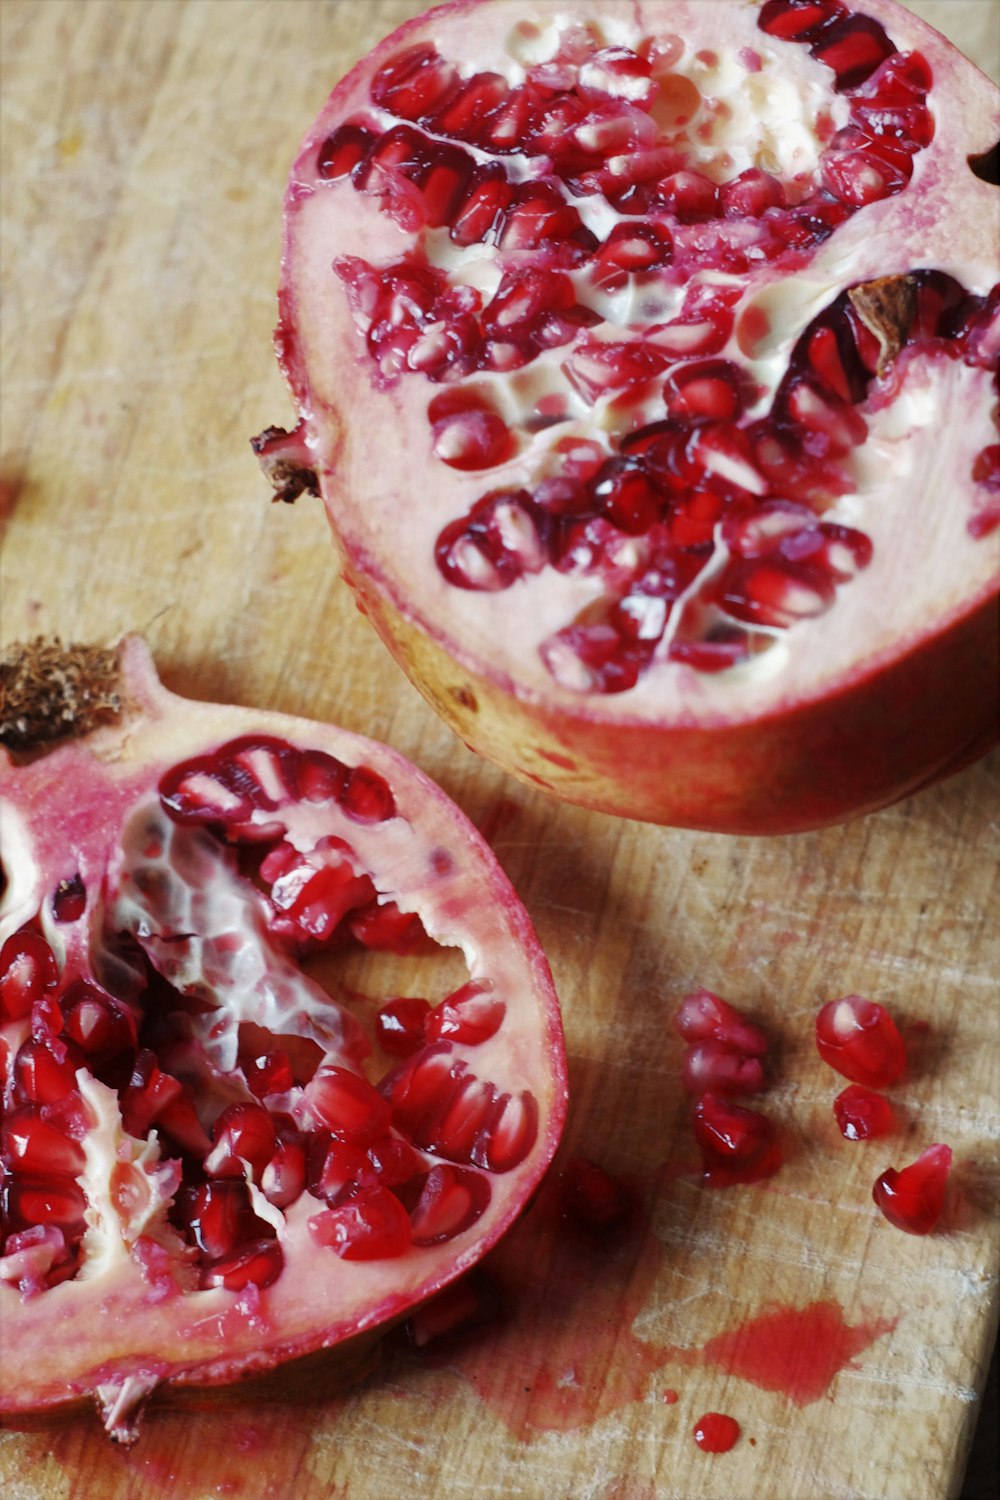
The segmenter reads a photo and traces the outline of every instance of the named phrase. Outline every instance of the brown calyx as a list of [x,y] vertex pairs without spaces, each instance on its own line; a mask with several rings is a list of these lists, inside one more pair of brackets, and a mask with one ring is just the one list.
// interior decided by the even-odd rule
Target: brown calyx
[[36,637],[31,643],[13,642],[0,657],[0,743],[15,751],[29,751],[67,737],[79,737],[118,717],[122,709],[117,648],[75,644],[65,645],[57,638]]
[[848,290],[848,297],[859,319],[878,341],[880,346],[877,374],[881,377],[907,341],[916,309],[916,281],[909,274],[877,278]]

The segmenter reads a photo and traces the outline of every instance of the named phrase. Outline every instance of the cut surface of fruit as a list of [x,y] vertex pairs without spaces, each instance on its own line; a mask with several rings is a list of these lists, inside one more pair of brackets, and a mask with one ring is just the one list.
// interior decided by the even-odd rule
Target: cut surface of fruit
[[282,498],[318,488],[326,503],[347,581],[405,670],[469,746],[562,798],[630,817],[733,832],[784,832],[824,825],[886,805],[979,756],[995,739],[998,472],[996,360],[1000,347],[995,188],[972,169],[998,134],[997,90],[968,60],[894,1],[712,0],[588,0],[539,15],[518,0],[466,0],[421,14],[368,55],[335,90],[303,143],[288,186],[277,352],[302,418],[293,433],[270,429],[254,443]]
[[[118,650],[119,717],[47,748],[0,751],[4,870],[0,920],[0,1056],[6,1059],[0,1139],[0,1422],[14,1426],[93,1399],[114,1439],[133,1441],[139,1412],[153,1393],[172,1400],[271,1376],[270,1394],[294,1395],[301,1370],[314,1394],[369,1370],[382,1332],[469,1269],[511,1224],[536,1187],[557,1145],[566,1105],[562,1030],[549,970],[525,911],[485,842],[443,792],[394,751],[346,731],[274,713],[189,702],[162,688],[145,645],[133,636]],[[416,1011],[436,1023],[416,1030],[404,1064],[378,1024],[380,1006],[400,1005],[399,982],[421,988]]]

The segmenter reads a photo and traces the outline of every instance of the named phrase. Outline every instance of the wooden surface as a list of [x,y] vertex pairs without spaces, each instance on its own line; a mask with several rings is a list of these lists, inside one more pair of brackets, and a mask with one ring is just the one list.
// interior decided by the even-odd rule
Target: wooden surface
[[[568,1143],[636,1181],[642,1209],[616,1245],[597,1251],[564,1234],[545,1193],[502,1250],[495,1268],[505,1295],[502,1321],[443,1360],[423,1360],[398,1341],[362,1390],[306,1409],[149,1415],[139,1447],[114,1450],[92,1424],[0,1440],[0,1490],[12,1500],[262,1497],[447,1500],[828,1500],[935,1500],[958,1493],[996,1325],[998,1262],[998,759],[892,810],[844,829],[770,842],[649,829],[555,805],[473,758],[434,718],[356,613],[338,577],[318,502],[272,507],[247,440],[290,412],[270,351],[284,178],[299,138],[338,75],[380,35],[421,5],[396,0],[3,0],[3,29],[3,640],[41,631],[102,640],[144,630],[168,685],[186,693],[307,712],[389,740],[432,773],[485,829],[528,906],[550,955],[566,1017],[573,1094]],[[784,1130],[788,1163],[768,1186],[709,1193],[698,1187],[670,1013],[685,990],[704,983],[751,1010],[776,1038],[774,1085],[762,1104]],[[810,1036],[818,1004],[853,989],[885,1001],[902,1022],[916,1061],[896,1095],[900,1129],[890,1142],[850,1145],[839,1138],[830,1109],[839,1082],[817,1059]],[[946,1231],[921,1241],[889,1228],[869,1200],[873,1178],[937,1139],[955,1147],[957,1191]],[[995,0],[915,4],[996,73],[998,37]],[[818,1343],[760,1324],[743,1339],[744,1375],[727,1373],[723,1336],[775,1306],[804,1313],[823,1303],[829,1368],[816,1373]],[[731,1454],[709,1458],[691,1441],[693,1423],[709,1409],[733,1414],[743,1435]]]

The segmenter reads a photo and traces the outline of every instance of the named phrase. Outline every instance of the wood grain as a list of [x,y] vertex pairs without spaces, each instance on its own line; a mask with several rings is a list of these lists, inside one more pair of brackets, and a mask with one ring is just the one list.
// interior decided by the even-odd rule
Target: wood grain
[[[640,1184],[644,1208],[632,1232],[602,1254],[560,1246],[544,1197],[500,1253],[509,1321],[444,1364],[426,1361],[394,1342],[380,1371],[352,1395],[290,1410],[150,1413],[141,1445],[120,1453],[90,1425],[0,1439],[0,1487],[11,1500],[200,1500],[206,1496],[448,1500],[939,1500],[957,1494],[997,1324],[998,1218],[998,864],[1000,824],[996,757],[892,810],[839,830],[766,842],[645,828],[549,803],[471,756],[435,719],[368,630],[338,578],[319,505],[271,506],[247,438],[289,410],[270,351],[284,177],[302,133],[336,78],[380,35],[423,6],[411,0],[4,0],[3,45],[2,634],[112,639],[133,628],[146,632],[168,685],[187,693],[310,713],[389,740],[432,773],[485,829],[533,915],[552,962],[566,1017],[573,1097],[567,1152],[581,1149]],[[777,1043],[775,1082],[764,1103],[785,1130],[789,1161],[770,1186],[707,1194],[697,1186],[671,1008],[697,984],[715,987],[767,1024]],[[829,1112],[838,1085],[811,1046],[812,1017],[821,1001],[854,989],[885,1001],[909,1029],[917,1063],[897,1097],[900,1132],[886,1147],[843,1143]],[[849,1327],[883,1327],[816,1399],[802,1405],[701,1360],[706,1343],[773,1305],[835,1304]],[[869,1201],[873,1177],[939,1138],[955,1147],[960,1192],[946,1232],[918,1241],[888,1228]],[[994,0],[924,0],[917,8],[997,72]],[[730,1455],[708,1459],[690,1440],[695,1419],[712,1408],[734,1414],[744,1435]]]

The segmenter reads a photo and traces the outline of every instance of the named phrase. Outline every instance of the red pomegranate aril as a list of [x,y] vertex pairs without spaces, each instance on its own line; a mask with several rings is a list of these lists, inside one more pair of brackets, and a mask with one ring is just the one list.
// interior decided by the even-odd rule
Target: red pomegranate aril
[[0,1158],[11,1171],[24,1175],[74,1177],[82,1170],[85,1160],[84,1148],[53,1125],[43,1112],[45,1106],[35,1103],[23,1104],[7,1113],[0,1128]]
[[714,993],[703,988],[685,995],[673,1019],[674,1027],[687,1043],[717,1042],[747,1056],[762,1057],[768,1052],[770,1044],[767,1034],[730,1003]]
[[514,190],[500,164],[487,164],[476,168],[470,180],[464,201],[457,207],[449,231],[451,239],[460,246],[489,243],[495,243],[503,226],[504,215],[514,196]]
[[254,1181],[259,1182],[262,1173],[273,1155],[277,1142],[274,1123],[267,1109],[261,1103],[236,1103],[224,1109],[216,1120],[212,1130],[213,1146],[204,1163],[205,1172],[212,1177],[243,1177],[246,1167],[250,1168]]
[[42,935],[33,928],[25,927],[8,937],[0,950],[0,1018],[7,1020],[19,1020],[29,1015],[34,1004],[55,988],[59,979],[59,971],[51,947]]
[[402,1187],[427,1168],[425,1160],[402,1136],[390,1134],[368,1147],[367,1156],[371,1174],[386,1187],[395,1188]]
[[425,999],[418,997],[398,997],[389,1001],[379,1009],[375,1019],[375,1036],[379,1046],[391,1056],[408,1057],[423,1047],[427,1039],[425,1035],[425,1023],[431,1011],[430,1003]]
[[14,1104],[32,1102],[42,1104],[54,1102],[62,1098],[76,1086],[76,1072],[84,1063],[83,1055],[78,1048],[64,1039],[54,1036],[38,1039],[29,1037],[14,1054],[10,1075],[12,1081],[11,1096]]
[[244,1072],[249,1089],[256,1098],[263,1098],[272,1094],[284,1094],[294,1086],[295,1080],[288,1054],[281,1049],[273,1049],[252,1058],[244,1064]]
[[761,217],[767,210],[783,208],[785,204],[785,192],[780,179],[758,168],[748,168],[719,187],[718,194],[719,203],[723,216],[741,219]]
[[774,1123],[760,1112],[734,1104],[715,1093],[707,1092],[697,1101],[694,1111],[694,1136],[702,1152],[702,1183],[710,1187],[725,1187],[762,1181],[774,1175],[782,1165],[782,1153]]
[[371,86],[372,101],[404,119],[425,122],[442,110],[460,87],[460,79],[456,68],[440,56],[432,46],[417,45],[391,59],[376,73]]
[[227,1256],[239,1246],[260,1237],[262,1231],[267,1227],[254,1212],[245,1179],[241,1178],[213,1179],[183,1187],[178,1194],[173,1214],[175,1220],[190,1236],[194,1243],[207,1259],[214,1260]]
[[88,1057],[94,1059],[111,1059],[136,1046],[137,1039],[137,1021],[131,1010],[117,1003],[97,985],[85,979],[78,979],[71,984],[60,999],[65,1035]]
[[738,366],[727,360],[707,360],[682,364],[671,369],[664,386],[664,398],[669,415],[674,419],[689,422],[735,422],[742,414],[747,394],[745,376]]
[[402,956],[430,950],[433,945],[417,912],[404,912],[392,901],[376,900],[353,910],[348,919],[348,926],[352,936],[365,947],[375,951],[389,952]]
[[439,1043],[432,1047],[426,1046],[383,1078],[379,1086],[381,1093],[390,1102],[394,1124],[405,1131],[422,1123],[429,1116],[442,1110],[454,1094],[466,1069],[464,1061],[455,1061],[450,1046]]
[[305,1189],[307,1176],[307,1148],[305,1135],[298,1133],[281,1137],[277,1141],[274,1152],[261,1173],[260,1186],[265,1197],[278,1208],[286,1208],[296,1201]]
[[471,407],[453,411],[432,421],[433,445],[435,454],[450,467],[464,472],[485,470],[505,462],[514,453],[514,439],[508,427],[498,413],[482,408]]
[[351,174],[366,162],[377,138],[375,134],[359,125],[348,122],[339,127],[321,146],[317,160],[317,173],[322,180],[335,180]]
[[[312,863],[313,855],[296,862],[274,880],[270,890],[271,899],[281,916],[283,928],[291,939],[302,943],[323,945],[330,942],[346,915],[357,906],[367,903],[373,896],[372,883],[367,875],[357,875],[350,861],[337,851],[318,851],[319,865]],[[275,868],[266,859],[261,868],[262,877],[266,880]]]
[[930,1146],[911,1164],[901,1169],[888,1168],[877,1180],[873,1189],[873,1199],[883,1214],[895,1227],[915,1235],[929,1234],[937,1228],[944,1212],[952,1163],[952,1149],[946,1145],[936,1143]]
[[400,1257],[412,1244],[410,1221],[405,1209],[389,1189],[380,1185],[362,1190],[353,1198],[337,1207],[326,1209],[308,1220],[309,1231],[316,1244],[329,1247],[342,1258],[349,1261],[362,1261]]
[[894,1127],[894,1118],[891,1104],[884,1096],[857,1084],[851,1084],[837,1095],[833,1104],[833,1112],[842,1135],[848,1140],[862,1140],[881,1137],[891,1133]]
[[509,84],[501,74],[489,72],[480,72],[473,75],[460,89],[433,117],[433,126],[436,133],[447,136],[455,136],[475,144],[480,138],[484,120],[503,104],[509,93]]
[[612,291],[622,285],[630,274],[642,274],[669,263],[673,253],[673,241],[664,227],[650,223],[636,224],[620,223],[612,229],[603,243],[594,253],[592,275],[597,283]]
[[624,1182],[590,1159],[577,1155],[567,1163],[561,1174],[560,1189],[560,1203],[563,1214],[578,1226],[592,1233],[609,1233],[619,1229],[633,1212],[633,1195]]
[[720,210],[719,194],[715,184],[698,172],[688,169],[684,169],[670,174],[659,181],[654,190],[654,200],[671,212],[681,224],[697,223],[717,217]]
[[391,1110],[388,1101],[365,1079],[343,1067],[325,1065],[319,1070],[305,1087],[304,1100],[317,1122],[340,1140],[356,1145],[368,1145],[385,1134],[390,1124]]
[[776,557],[774,561],[761,561],[745,564],[729,564],[719,585],[719,597],[726,611],[737,619],[769,628],[787,628],[800,620],[813,618],[824,613],[833,604],[835,589],[825,572],[805,566],[796,566]]
[[660,517],[664,509],[663,493],[652,483],[648,473],[623,458],[610,459],[595,481],[592,492],[594,500],[612,524],[629,534],[645,533]]
[[460,1163],[476,1161],[475,1151],[480,1138],[487,1129],[491,1128],[497,1096],[493,1084],[466,1073],[443,1108],[413,1130],[416,1145],[432,1153]]
[[501,491],[489,492],[476,503],[468,514],[444,527],[437,541],[436,555],[439,568],[448,581],[464,589],[493,592],[509,588],[525,574],[539,572],[548,559],[544,538],[546,518],[527,491]]
[[349,774],[348,768],[335,758],[325,752],[313,749],[304,749],[297,755],[294,766],[294,782],[296,795],[305,802],[341,802]]
[[449,1165],[439,1165],[432,1168],[421,1187],[420,1194],[410,1213],[412,1240],[415,1245],[423,1246],[441,1243],[457,1236],[472,1226],[487,1208],[491,1199],[491,1188],[488,1180],[478,1172]]
[[395,800],[388,782],[380,774],[369,767],[359,765],[350,769],[342,797],[342,805],[347,815],[362,823],[389,821],[396,816]]
[[469,981],[431,1010],[425,1021],[424,1031],[427,1042],[447,1041],[467,1045],[480,1045],[494,1035],[501,1028],[506,1012],[506,1004],[492,994],[493,986],[490,981]]
[[906,1047],[896,1024],[882,1005],[856,995],[825,1003],[817,1015],[815,1026],[817,1048],[823,1060],[850,1081],[875,1089],[888,1088],[902,1077],[906,1066]]
[[818,31],[847,14],[846,7],[837,0],[765,0],[758,19],[759,28],[771,35],[784,39],[803,42],[813,39]]
[[49,1175],[39,1179],[13,1173],[3,1185],[0,1201],[4,1223],[19,1228],[41,1225],[61,1229],[70,1240],[84,1232],[87,1201],[84,1192],[72,1178]]
[[[53,895],[52,902],[52,911],[56,921],[62,924],[68,924],[76,921],[83,915],[86,908],[86,888],[81,876],[78,874],[60,881]],[[0,971],[4,968],[0,958]]]
[[721,1042],[710,1040],[693,1044],[686,1051],[682,1067],[682,1082],[686,1091],[697,1096],[709,1091],[722,1096],[759,1093],[767,1087],[767,1079],[759,1057],[747,1054]]
[[355,1189],[365,1184],[371,1175],[368,1157],[362,1147],[328,1136],[314,1136],[308,1147],[307,1180],[310,1192],[332,1204],[344,1197],[353,1195]]
[[811,54],[835,72],[837,90],[841,92],[855,88],[871,76],[895,51],[895,47],[878,22],[862,14],[849,14],[824,31],[810,48]]
[[473,1163],[498,1173],[510,1171],[526,1157],[536,1142],[538,1130],[538,1104],[530,1090],[514,1095],[503,1094],[496,1102],[471,1154]]
[[230,1291],[239,1291],[250,1285],[263,1289],[277,1281],[284,1267],[284,1252],[276,1239],[266,1238],[241,1246],[226,1256],[211,1262],[202,1269],[200,1281],[202,1288],[223,1287]]

